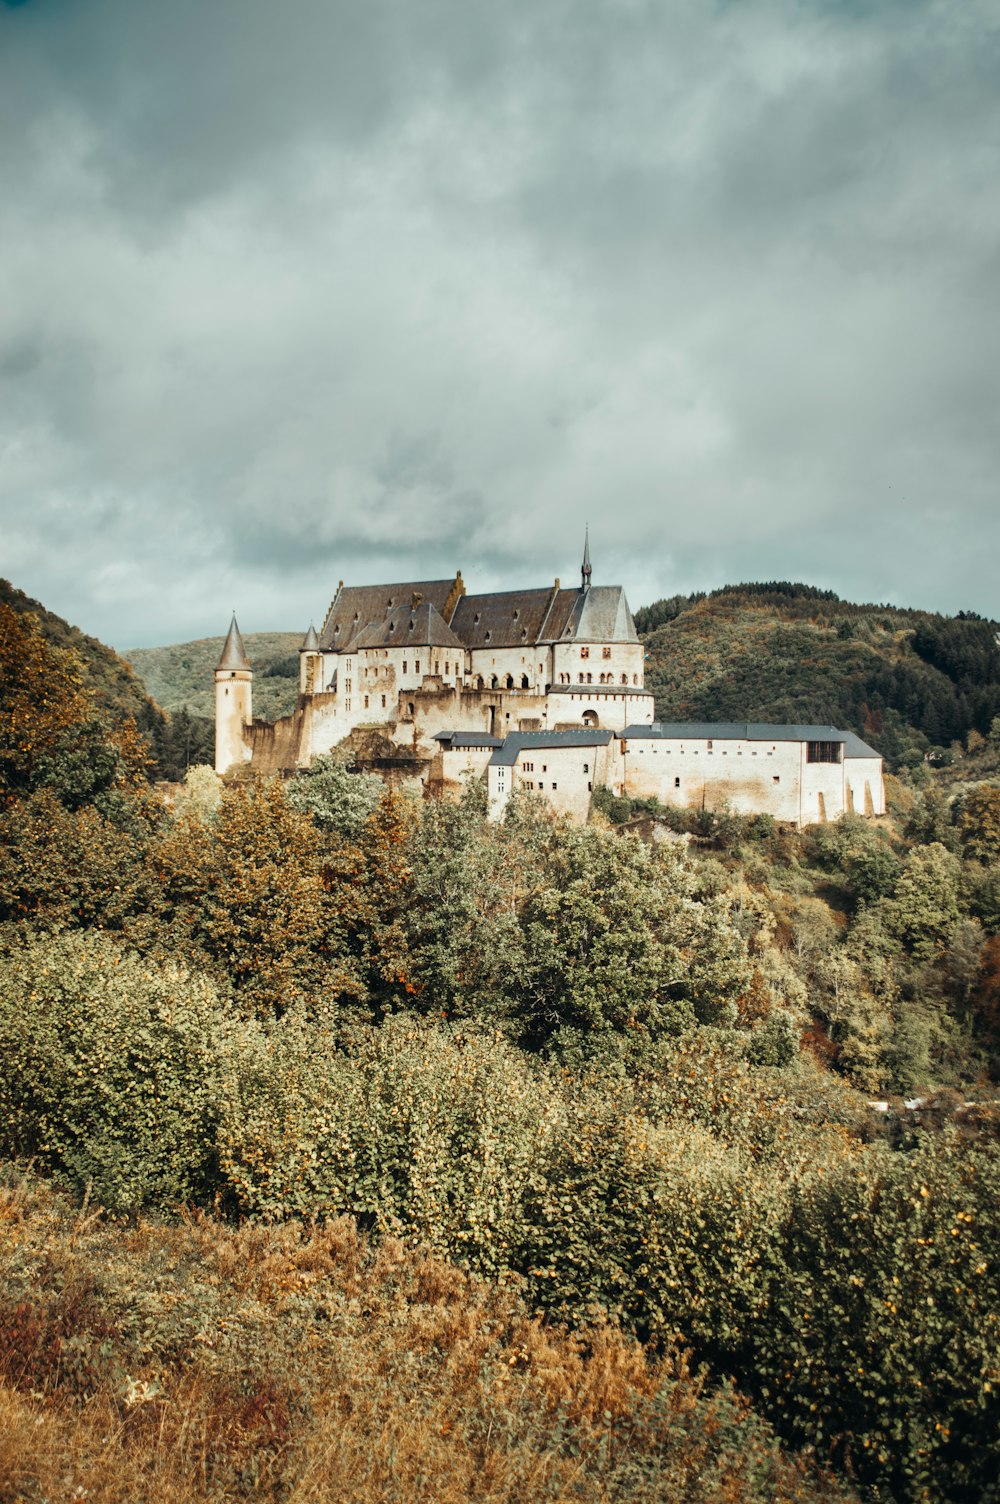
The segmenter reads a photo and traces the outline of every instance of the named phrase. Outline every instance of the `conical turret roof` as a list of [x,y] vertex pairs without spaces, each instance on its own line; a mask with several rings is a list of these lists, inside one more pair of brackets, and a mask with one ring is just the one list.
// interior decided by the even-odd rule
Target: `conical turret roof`
[[216,671],[248,671],[251,667],[245,651],[243,642],[234,613],[219,662]]
[[299,651],[302,652],[314,652],[319,650],[319,640],[313,623],[311,622]]

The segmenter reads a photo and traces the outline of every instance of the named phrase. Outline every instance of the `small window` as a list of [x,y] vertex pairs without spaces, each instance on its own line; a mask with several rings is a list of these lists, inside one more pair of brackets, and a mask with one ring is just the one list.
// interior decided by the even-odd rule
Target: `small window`
[[383,694],[381,697],[381,704],[382,708],[386,708],[386,696]]
[[556,790],[557,788],[557,784],[554,780],[551,784],[551,788],[552,790]]
[[581,655],[580,653],[582,659],[589,659],[589,646],[582,646],[581,649]]
[[405,659],[402,663],[402,671],[405,675],[408,671],[408,664]]
[[588,763],[584,763],[583,768],[583,773],[589,773],[590,769]]
[[679,789],[681,784],[680,776],[674,778],[674,785],[675,789]]
[[420,663],[418,659],[414,665],[414,670],[415,674],[420,674]]
[[588,782],[587,788],[588,787],[588,792],[592,792],[593,788],[593,786],[592,782]]
[[547,772],[547,765],[543,764],[541,769],[542,773]]
[[440,662],[435,660],[435,666],[434,671],[435,675],[440,675]]
[[369,708],[369,696],[366,694],[364,697],[364,708]]
[[780,775],[772,775],[772,781],[776,784],[780,782]]
[[612,649],[606,646],[602,650],[602,657],[605,659],[610,659],[612,655]]
[[707,750],[712,751],[713,749],[713,740],[708,738],[707,743]]
[[807,763],[841,763],[842,744],[837,742],[823,741],[809,741],[807,745]]

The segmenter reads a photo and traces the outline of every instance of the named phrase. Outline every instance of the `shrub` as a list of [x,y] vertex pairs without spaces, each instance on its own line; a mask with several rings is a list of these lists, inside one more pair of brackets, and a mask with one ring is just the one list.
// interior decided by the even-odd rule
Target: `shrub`
[[9,1155],[34,1156],[77,1190],[91,1182],[94,1197],[115,1212],[211,1193],[213,1146],[217,1116],[219,1067],[230,1041],[230,1027],[209,984],[172,965],[156,970],[102,936],[71,934],[38,940],[0,960],[0,1146]]

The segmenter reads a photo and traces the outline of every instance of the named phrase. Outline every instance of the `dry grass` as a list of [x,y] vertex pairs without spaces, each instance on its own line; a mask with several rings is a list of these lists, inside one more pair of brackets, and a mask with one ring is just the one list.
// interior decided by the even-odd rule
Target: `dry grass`
[[200,1216],[175,1225],[108,1225],[100,1215],[76,1212],[44,1187],[20,1182],[0,1193],[0,1502],[93,1500],[95,1504],[161,1504],[241,1498],[302,1504],[434,1504],[680,1500],[708,1504],[845,1499],[846,1495],[782,1456],[766,1428],[732,1395],[708,1393],[678,1359],[653,1361],[612,1328],[576,1337],[529,1319],[513,1294],[469,1279],[450,1266],[391,1244],[370,1248],[347,1220],[321,1227],[233,1228]]

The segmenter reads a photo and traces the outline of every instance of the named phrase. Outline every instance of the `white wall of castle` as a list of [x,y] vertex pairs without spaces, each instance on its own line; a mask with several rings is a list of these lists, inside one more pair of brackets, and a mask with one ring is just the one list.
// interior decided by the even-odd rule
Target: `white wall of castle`
[[581,643],[577,641],[556,642],[553,650],[552,681],[553,685],[586,684],[641,688],[644,683],[644,646],[640,643]]
[[618,743],[621,773],[615,781],[628,797],[655,797],[665,805],[716,810],[726,807],[743,814],[769,813],[777,820],[801,826],[835,818],[853,808],[860,813],[881,814],[885,811],[880,758],[846,758],[840,762],[808,762],[806,741],[755,741],[632,737]]
[[216,671],[215,680],[215,771],[220,774],[227,772],[231,767],[250,760],[253,751],[244,737],[252,719],[252,674],[248,671]]

